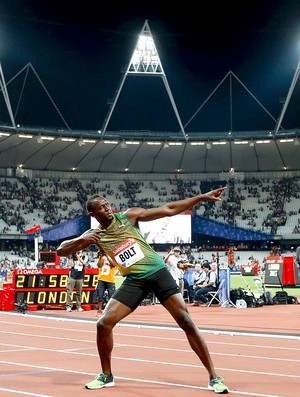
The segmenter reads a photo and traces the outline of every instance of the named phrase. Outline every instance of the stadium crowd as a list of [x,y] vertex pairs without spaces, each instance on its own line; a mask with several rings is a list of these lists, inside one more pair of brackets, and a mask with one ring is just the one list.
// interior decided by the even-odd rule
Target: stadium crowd
[[290,177],[273,179],[247,178],[242,181],[237,181],[233,178],[227,182],[223,180],[199,182],[195,181],[184,181],[179,178],[171,178],[167,181],[155,181],[151,182],[133,181],[125,179],[118,181],[101,181],[96,178],[90,181],[74,179],[65,180],[58,178],[32,178],[24,177],[14,178],[0,177],[0,234],[22,233],[34,223],[46,228],[63,222],[85,213],[84,204],[88,196],[97,193],[107,196],[111,200],[114,210],[121,210],[135,206],[150,208],[171,201],[194,195],[226,184],[228,188],[222,203],[205,203],[196,207],[196,213],[212,219],[233,225],[275,234],[290,233],[299,233],[300,227],[300,210],[298,204],[300,196],[300,177]]
[[[262,178],[254,177],[238,180],[234,178],[227,180],[213,180],[205,181],[183,180],[176,175],[163,181],[133,181],[128,179],[104,180],[98,178],[90,179],[79,179],[11,177],[0,176],[0,235],[3,240],[8,234],[15,235],[25,234],[26,229],[38,224],[43,228],[48,228],[79,216],[86,212],[85,203],[88,197],[93,194],[100,194],[109,198],[112,204],[113,210],[122,210],[133,206],[149,208],[187,197],[222,186],[227,185],[223,200],[219,203],[203,203],[195,207],[194,213],[212,219],[235,226],[277,234],[295,234],[300,233],[300,209],[298,204],[300,196],[300,180],[299,176],[279,178]],[[0,252],[0,270],[31,266],[34,255],[26,252],[26,247],[19,244],[14,244],[12,238],[8,252]],[[226,247],[211,244],[206,246],[181,246],[185,258],[193,263],[208,259],[205,251],[226,252]],[[252,258],[247,251],[244,256],[240,253],[236,255],[236,264],[237,268],[256,259],[262,264],[264,253],[258,258]],[[94,266],[94,253],[90,252],[89,265]],[[55,250],[55,246],[47,246],[48,250]],[[237,247],[239,252],[243,247]],[[162,257],[167,253],[162,252]]]

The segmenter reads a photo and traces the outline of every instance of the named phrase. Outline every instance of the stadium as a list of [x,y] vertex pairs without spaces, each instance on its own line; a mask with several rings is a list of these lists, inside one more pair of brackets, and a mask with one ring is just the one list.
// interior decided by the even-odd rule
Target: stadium
[[[0,265],[0,320],[3,325],[3,373],[15,376],[4,376],[0,393],[38,395],[61,396],[72,396],[98,368],[94,339],[97,275],[98,246],[91,244],[86,251],[88,261],[82,298],[82,312],[74,307],[66,312],[66,283],[69,257],[59,257],[56,251],[63,240],[75,238],[95,225],[85,207],[90,195],[99,194],[108,199],[114,214],[133,207],[154,208],[226,186],[221,201],[202,203],[161,223],[142,222],[138,225],[144,238],[163,259],[175,248],[179,248],[183,261],[193,268],[195,263],[216,262],[223,287],[215,291],[208,305],[193,307],[185,289],[181,291],[191,316],[206,335],[218,372],[224,373],[231,390],[237,395],[290,397],[295,395],[299,376],[294,368],[299,332],[297,321],[299,306],[283,300],[285,287],[298,297],[299,267],[295,261],[296,249],[300,244],[300,163],[299,159],[300,123],[297,119],[300,61],[290,73],[290,82],[285,87],[286,96],[278,103],[265,105],[237,74],[230,70],[221,78],[191,111],[181,113],[182,103],[174,74],[163,60],[162,46],[150,21],[146,19],[134,33],[127,65],[115,80],[114,95],[107,102],[104,116],[97,128],[71,128],[56,98],[31,62],[11,76],[4,67],[0,69],[0,80],[2,96],[0,130]],[[114,376],[120,386],[118,394],[123,397],[137,393],[146,396],[158,395],[207,396],[206,382],[197,362],[189,354],[190,347],[183,342],[180,328],[154,297],[144,300],[134,313],[119,323],[115,335]],[[267,288],[278,298],[276,304],[258,303]],[[243,306],[232,298],[231,290],[244,289]],[[51,114],[52,126],[43,123],[43,112]],[[134,109],[141,114],[143,121],[135,123]],[[21,106],[31,102],[32,116]],[[181,381],[182,371],[188,371],[187,376]],[[118,273],[118,287],[124,281]],[[34,108],[43,103],[41,112]]]
[[[270,250],[272,244],[280,245],[284,249],[293,249],[299,242],[299,158],[298,154],[299,128],[285,129],[283,124],[295,93],[300,67],[298,63],[285,100],[279,114],[273,116],[232,71],[216,86],[231,84],[230,96],[226,89],[224,101],[231,105],[225,118],[231,122],[226,131],[190,131],[190,125],[200,112],[214,100],[217,88],[210,94],[184,125],[182,121],[147,19],[139,34],[127,68],[123,70],[121,79],[100,130],[72,130],[43,83],[33,65],[29,64],[6,83],[2,71],[2,91],[8,122],[1,125],[0,142],[3,195],[1,238],[3,248],[7,248],[7,240],[15,240],[15,244],[26,244],[25,230],[40,224],[43,242],[58,240],[57,225],[70,217],[85,215],[84,200],[91,191],[101,191],[113,197],[114,210],[120,210],[127,206],[158,205],[167,201],[181,198],[219,186],[228,186],[224,197],[226,204],[219,208],[196,208],[193,224],[194,233],[187,243],[205,246],[205,240],[220,238],[221,245],[236,244],[259,241]],[[145,130],[109,130],[118,108],[125,106],[128,80],[132,91],[139,89],[139,80],[158,91],[158,80],[165,94],[161,106],[172,112],[179,129],[170,132]],[[22,104],[24,92],[15,87],[30,86],[30,72],[42,88],[42,94],[49,100],[50,106],[57,114],[62,124],[55,128],[23,124],[21,117],[14,117],[16,106]],[[243,107],[255,112],[260,111],[269,121],[270,129],[250,131],[234,131],[233,124],[239,124]],[[41,203],[47,194],[59,203],[47,209],[55,213],[52,217]],[[24,214],[16,221],[14,214],[26,202]],[[64,229],[72,230],[76,234],[81,231],[70,226]],[[204,239],[198,236],[202,229],[206,231]],[[242,89],[235,92],[235,83]],[[66,201],[64,190],[69,190]],[[12,186],[16,193],[11,194]]]

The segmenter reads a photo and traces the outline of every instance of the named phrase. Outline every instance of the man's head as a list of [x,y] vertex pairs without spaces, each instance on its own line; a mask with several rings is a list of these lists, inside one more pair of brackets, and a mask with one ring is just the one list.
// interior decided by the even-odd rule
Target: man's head
[[173,253],[180,255],[181,253],[180,247],[176,247],[178,246],[174,247],[173,251],[175,252]]
[[86,206],[88,212],[89,212],[90,216],[94,217],[101,225],[105,227],[110,224],[113,219],[113,212],[112,212],[110,204],[106,198],[100,195],[95,194],[88,199]]
[[212,269],[211,268],[211,267],[209,263],[204,263],[203,266],[202,265],[204,271],[207,272]]

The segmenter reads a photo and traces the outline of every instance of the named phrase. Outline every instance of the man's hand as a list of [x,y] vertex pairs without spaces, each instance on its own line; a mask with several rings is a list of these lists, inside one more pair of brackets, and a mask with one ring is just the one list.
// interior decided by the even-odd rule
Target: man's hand
[[225,187],[221,187],[217,189],[210,191],[204,194],[203,195],[206,201],[221,201],[221,195],[226,188],[226,185]]
[[90,245],[95,244],[99,241],[99,234],[93,231],[89,231],[76,238],[62,242],[60,246],[59,246],[57,250],[57,254],[60,256],[68,256],[74,253],[74,252],[82,250],[86,248]]
[[88,243],[88,245],[95,244],[99,241],[99,234],[95,232],[91,232],[91,233],[86,234],[81,237],[84,242]]

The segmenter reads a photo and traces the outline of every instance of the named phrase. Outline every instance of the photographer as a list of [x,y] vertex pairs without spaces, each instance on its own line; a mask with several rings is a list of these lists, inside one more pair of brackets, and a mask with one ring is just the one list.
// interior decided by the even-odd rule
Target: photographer
[[85,269],[86,263],[87,265],[88,258],[83,255],[82,251],[78,251],[75,253],[73,253],[69,259],[69,265],[70,269],[68,281],[67,286],[67,292],[66,311],[71,312],[73,307],[73,303],[72,296],[74,288],[75,288],[74,296],[76,304],[76,311],[83,311],[81,304],[82,286],[84,277]]
[[165,263],[168,270],[172,276],[178,286],[180,285],[180,280],[181,280],[183,276],[181,271],[178,266],[178,262],[182,259],[180,258],[181,252],[180,247],[174,247],[174,249],[171,249],[164,259],[164,263]]

